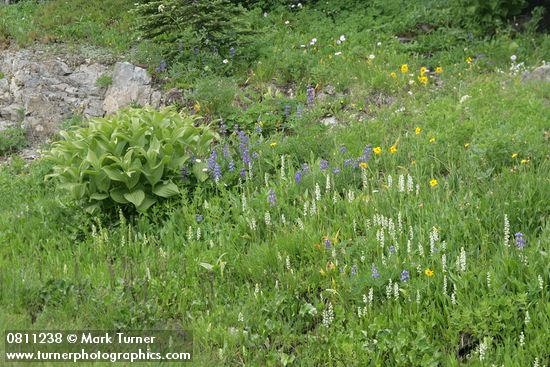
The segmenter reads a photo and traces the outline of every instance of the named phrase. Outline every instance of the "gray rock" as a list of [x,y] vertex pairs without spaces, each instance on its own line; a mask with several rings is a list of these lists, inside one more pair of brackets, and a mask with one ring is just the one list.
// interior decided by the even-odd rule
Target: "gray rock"
[[151,98],[150,103],[152,107],[159,108],[161,104],[162,97],[162,93],[159,91],[153,91],[152,95],[151,93]]
[[45,73],[53,75],[66,76],[71,74],[72,72],[68,65],[63,62],[59,60],[51,60],[42,63],[42,67]]
[[[20,50],[5,50],[0,53],[0,70],[4,76],[0,81],[0,129],[22,123],[27,127],[30,138],[42,139],[56,130],[60,123],[76,114],[82,114],[86,118],[102,116],[106,113],[110,114],[133,103],[158,107],[167,104],[171,101],[184,101],[182,92],[177,90],[170,91],[165,95],[153,86],[151,77],[144,68],[138,67],[126,62],[116,62],[107,52],[104,56],[98,49],[81,50],[83,55],[78,54],[73,50],[65,50],[61,45],[61,49],[43,50],[36,46],[32,48]],[[106,74],[112,76],[112,84],[107,88],[97,86],[98,77]]]
[[172,88],[165,93],[164,98],[164,104],[166,105],[181,104],[183,105],[185,101],[183,94],[183,93],[180,89],[176,88]]
[[145,69],[133,65],[127,62],[118,62],[115,67],[112,77],[113,81],[112,85],[108,88],[103,105],[103,108],[106,114],[112,114],[122,108],[129,106],[134,103],[144,106],[151,104],[151,96],[153,92],[151,85],[151,78]]
[[523,81],[539,81],[550,82],[550,64],[546,64],[539,67],[538,67],[531,72],[530,73],[528,72],[523,75],[522,78]]
[[336,126],[338,123],[337,119],[333,116],[327,116],[329,117],[325,117],[320,121],[323,125],[328,126]]
[[0,93],[10,92],[9,91],[9,84],[10,84],[7,78],[5,77],[1,79],[0,80]]
[[15,123],[16,122],[20,121],[24,116],[24,110],[23,106],[15,104],[13,104],[6,107],[0,108],[0,119]]

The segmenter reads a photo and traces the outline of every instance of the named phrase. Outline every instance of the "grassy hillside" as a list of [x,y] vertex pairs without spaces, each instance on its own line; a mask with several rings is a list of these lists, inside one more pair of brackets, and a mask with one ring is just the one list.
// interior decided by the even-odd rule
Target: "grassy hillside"
[[[46,158],[27,163],[15,157],[0,169],[0,329],[134,329],[176,321],[195,334],[194,365],[313,366],[543,366],[550,364],[549,336],[550,164],[550,83],[521,81],[522,72],[550,59],[549,35],[504,26],[492,37],[480,36],[452,23],[453,14],[431,2],[417,2],[398,8],[397,3],[331,12],[321,5],[246,13],[263,31],[252,44],[236,50],[235,58],[221,54],[206,60],[170,62],[166,70],[155,70],[163,58],[152,45],[138,40],[125,7],[96,8],[77,22],[71,7],[59,11],[60,17],[38,20],[39,14],[58,14],[61,2],[26,3],[0,8],[0,28],[10,42],[25,45],[48,36],[63,41],[107,46],[136,61],[147,62],[155,77],[167,87],[186,88],[185,114],[194,113],[222,135],[209,154],[195,158],[211,164],[208,180],[194,186],[182,176],[179,195],[161,202],[142,215],[126,209],[89,214],[52,180],[45,180],[53,165]],[[28,19],[15,30],[9,25],[20,17]],[[241,54],[255,51],[254,62]],[[329,116],[336,125],[320,123]]]

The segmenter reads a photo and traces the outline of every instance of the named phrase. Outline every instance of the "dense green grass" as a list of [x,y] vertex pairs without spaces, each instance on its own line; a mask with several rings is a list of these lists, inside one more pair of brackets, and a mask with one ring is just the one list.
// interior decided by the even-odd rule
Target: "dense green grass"
[[[550,83],[524,83],[509,70],[512,53],[530,68],[550,56],[548,36],[503,32],[491,40],[469,39],[448,28],[421,36],[411,44],[402,44],[393,37],[434,15],[422,9],[411,9],[393,21],[381,16],[360,20],[365,14],[275,11],[255,20],[267,29],[255,46],[260,61],[251,66],[239,62],[208,71],[201,64],[169,65],[167,86],[193,87],[190,100],[217,128],[219,117],[250,132],[250,154],[256,153],[248,178],[239,180],[241,142],[235,134],[227,134],[216,147],[223,175],[218,184],[211,179],[199,187],[185,187],[185,195],[158,205],[145,215],[87,214],[51,181],[43,181],[52,168],[44,158],[28,164],[16,158],[0,167],[0,329],[134,329],[176,321],[195,333],[194,365],[399,366],[529,366],[550,364],[549,338],[550,164]],[[113,47],[101,25],[111,12],[99,12],[90,19],[101,35],[99,45]],[[28,3],[9,8],[19,16],[45,12],[48,8]],[[431,74],[425,86],[419,79],[422,66],[442,67],[442,73]],[[369,144],[372,150],[364,168],[346,164],[346,160],[360,158]],[[329,114],[340,122],[336,127],[323,127],[318,121]],[[226,143],[238,170],[231,172],[222,148]],[[119,34],[113,42],[122,49],[129,46],[128,35]],[[306,86],[316,86],[315,103],[307,103]],[[527,245],[520,250],[513,235],[522,232]],[[77,34],[73,41],[92,42],[91,38]],[[328,85],[335,87],[335,94],[322,97]],[[31,28],[20,28],[23,41]],[[509,220],[509,237],[505,236],[505,220]],[[408,64],[409,72],[400,72],[401,64]],[[313,37],[318,39],[314,48],[308,44]],[[56,24],[54,34],[64,34]],[[336,44],[341,34],[347,41]]]
[[125,51],[131,46],[133,34],[131,30],[132,18],[127,12],[133,5],[133,1],[125,0],[106,0],[98,1],[76,0],[67,1],[61,0],[39,3],[35,1],[24,1],[8,6],[0,5],[0,44],[12,41],[19,46],[28,46],[35,42],[47,43],[64,42],[81,42],[106,47],[118,52]]
[[[195,331],[197,365],[241,364],[268,365],[292,361],[298,365],[458,365],[459,338],[467,333],[488,346],[483,365],[531,365],[536,356],[542,364],[547,358],[549,225],[548,221],[549,181],[547,122],[549,85],[523,85],[508,77],[485,76],[468,81],[464,91],[424,92],[403,102],[406,111],[397,114],[394,106],[380,111],[380,117],[366,123],[351,123],[339,128],[300,132],[290,137],[274,136],[254,146],[259,155],[254,164],[253,177],[239,187],[202,190],[135,219],[87,218],[78,207],[64,205],[63,196],[56,196],[53,185],[41,183],[48,165],[40,160],[27,167],[4,168],[1,176],[2,204],[2,303],[5,324],[11,327],[57,327],[134,328],[174,319]],[[382,154],[371,157],[363,187],[360,168],[343,168],[343,159],[359,156],[366,143],[382,147]],[[524,232],[528,245],[520,251],[511,237],[508,248],[504,243],[504,215],[510,219],[510,233]],[[395,238],[386,226],[383,246],[377,238],[377,217],[394,222]],[[413,192],[399,190],[399,175],[412,176]],[[308,162],[310,170],[297,185],[293,179],[299,164]],[[336,175],[319,169],[321,157],[342,170]],[[400,286],[398,299],[385,297],[389,279]],[[332,304],[335,319],[325,328],[322,313]],[[435,226],[439,232],[435,253],[430,253],[430,233]],[[465,271],[456,267],[461,248],[467,258]],[[268,191],[273,188],[278,202],[273,208],[268,204]],[[399,282],[401,270],[409,270],[411,280]],[[373,304],[364,305],[363,298],[372,288]],[[460,105],[459,98],[467,89],[473,97]],[[282,178],[279,163],[282,154],[287,158]],[[380,278],[371,277],[372,263],[378,268]],[[315,199],[315,184],[320,185],[320,200]],[[333,242],[328,251],[323,241],[326,236]],[[519,334],[523,332],[526,345],[519,346]],[[365,307],[365,316],[358,317],[356,309]],[[270,212],[271,225],[264,223],[265,213]],[[423,274],[426,268],[434,270],[433,278]],[[397,153],[387,151],[397,141]],[[480,358],[472,351],[471,365]],[[197,223],[196,214],[204,215],[204,221]],[[532,322],[523,322],[527,311]],[[429,183],[434,178],[439,182],[432,188]],[[327,192],[326,175],[332,180]],[[440,257],[446,256],[445,271]],[[349,150],[340,154],[341,144]],[[200,265],[212,264],[212,271]]]

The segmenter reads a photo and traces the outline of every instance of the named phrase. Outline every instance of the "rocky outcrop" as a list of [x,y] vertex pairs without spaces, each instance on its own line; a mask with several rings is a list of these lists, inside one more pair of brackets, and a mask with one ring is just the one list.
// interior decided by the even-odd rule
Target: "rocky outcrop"
[[541,81],[550,82],[550,64],[546,64],[539,67],[538,67],[532,71],[524,74],[522,78],[523,81]]
[[[103,116],[114,113],[121,108],[131,105],[151,105],[157,107],[161,105],[162,93],[154,87],[150,76],[145,69],[126,62],[102,62],[68,53],[55,56],[49,51],[29,50],[3,51],[0,55],[0,130],[15,124],[24,124],[32,138],[47,137],[62,121],[75,115],[81,115],[86,118]],[[104,81],[113,80],[110,85]],[[98,83],[99,78],[103,83]]]
[[108,72],[108,66],[93,62],[89,60],[83,60],[82,64],[70,67],[66,61],[58,57],[48,58],[44,52],[28,50],[22,50],[13,52],[5,51],[0,56],[0,71],[3,77],[0,81],[0,128],[18,123],[24,123],[34,136],[44,136],[55,130],[56,125],[65,119],[75,114],[82,114],[86,117],[99,116],[103,114],[102,103],[105,89],[96,85],[97,79],[103,74]]
[[151,85],[151,78],[145,69],[133,65],[127,62],[120,62],[115,65],[111,84],[108,89],[103,104],[103,109],[107,115],[114,113],[121,108],[134,104],[143,105],[151,105],[155,107],[159,107],[161,102],[161,93],[153,89]]

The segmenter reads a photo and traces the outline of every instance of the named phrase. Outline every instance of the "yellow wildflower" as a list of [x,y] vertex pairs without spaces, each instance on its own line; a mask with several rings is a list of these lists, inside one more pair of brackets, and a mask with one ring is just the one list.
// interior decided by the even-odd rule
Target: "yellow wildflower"
[[443,71],[442,67],[436,67],[435,72],[438,73],[438,74],[443,72]]
[[471,145],[469,143],[465,143],[464,146],[466,148],[467,148]]
[[428,268],[426,269],[425,270],[425,275],[429,277],[432,277],[434,274],[433,270],[432,270]]
[[416,165],[416,160],[412,160],[411,163],[412,165]]
[[472,63],[473,59],[471,57],[467,57],[466,60],[467,63],[470,64]]
[[416,127],[415,132],[416,135],[419,135],[421,131],[421,128],[420,127]]
[[518,155],[518,153],[513,153],[512,156],[512,158],[516,158]]
[[419,76],[418,78],[421,83],[425,85],[428,83],[428,77],[426,76]]
[[368,168],[368,163],[364,162],[361,162],[359,165],[359,166],[361,169],[365,169]]
[[519,162],[522,164],[526,164],[530,162],[530,160],[528,159],[523,159]]
[[435,187],[437,184],[438,186],[438,182],[437,179],[432,179],[430,182],[430,186]]
[[400,69],[402,73],[407,73],[409,69],[408,68],[408,64],[403,64]]
[[394,154],[395,153],[397,152],[397,148],[396,145],[392,145],[390,148],[390,153]]
[[434,143],[436,141],[435,137],[431,137],[433,138],[430,138],[429,142],[432,143]]
[[396,78],[397,76],[398,75],[394,72],[391,72],[390,75],[392,78]]
[[427,72],[428,69],[425,67],[421,67],[420,70],[420,74],[423,75]]
[[381,147],[378,146],[378,147],[373,148],[373,152],[377,155],[379,155],[383,152],[382,151]]
[[276,147],[277,145],[277,143],[275,142],[273,142],[271,143],[270,144],[271,147]]

